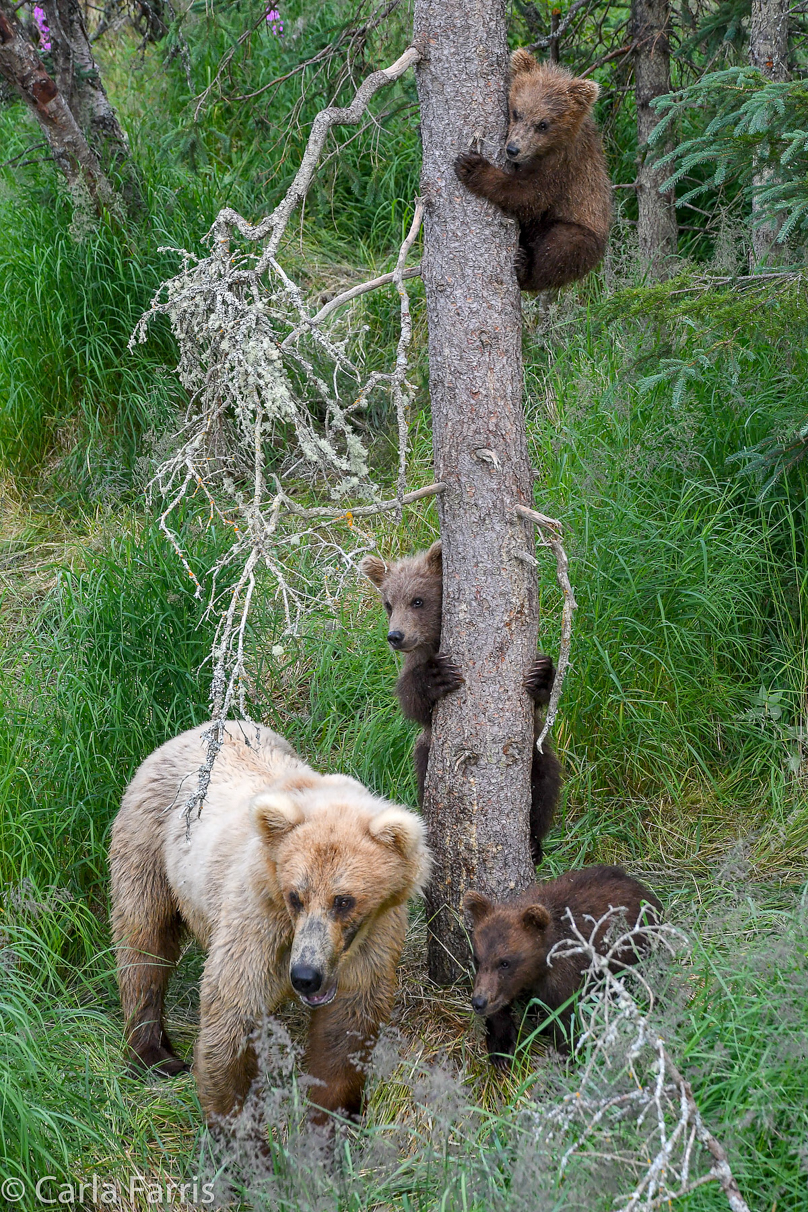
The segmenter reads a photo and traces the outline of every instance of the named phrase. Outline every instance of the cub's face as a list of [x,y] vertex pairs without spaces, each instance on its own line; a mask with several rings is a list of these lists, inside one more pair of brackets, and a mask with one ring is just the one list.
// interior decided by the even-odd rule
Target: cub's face
[[564,70],[550,64],[539,64],[526,52],[515,53],[512,62],[512,80],[509,97],[509,125],[505,153],[513,165],[523,165],[541,157],[574,138],[598,97],[599,89],[596,83],[587,79],[574,78]]
[[537,980],[546,965],[547,954],[552,944],[549,929],[551,921],[550,913],[544,906],[534,905],[524,909],[497,906],[477,892],[467,892],[463,907],[473,923],[472,938],[473,956],[476,974],[472,997],[472,1006],[476,1013],[487,1017],[508,1005]]
[[357,808],[350,798],[337,796],[307,817],[303,798],[272,791],[259,794],[251,803],[252,818],[262,836],[293,931],[289,968],[290,983],[302,1002],[312,1008],[328,1005],[337,995],[342,968],[357,952],[363,940],[380,914],[403,903],[424,885],[430,864],[421,820],[404,808],[389,805],[374,815]]
[[388,566],[378,557],[366,556],[361,565],[362,570],[380,590],[384,607],[388,617],[388,641],[394,650],[406,653],[421,647],[437,647],[440,641],[442,598],[442,566],[441,545],[438,541],[426,551]]

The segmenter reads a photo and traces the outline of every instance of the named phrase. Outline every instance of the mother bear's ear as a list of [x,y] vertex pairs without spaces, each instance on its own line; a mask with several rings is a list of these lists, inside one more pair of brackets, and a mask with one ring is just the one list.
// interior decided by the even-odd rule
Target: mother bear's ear
[[372,817],[368,824],[368,832],[377,842],[394,850],[413,868],[412,876],[413,892],[422,888],[428,878],[431,866],[431,857],[425,839],[425,828],[422,820],[412,812],[401,806],[393,805],[384,809]]
[[285,836],[305,819],[302,809],[289,796],[271,791],[257,793],[252,799],[249,808],[251,818],[262,837],[270,847],[275,848]]

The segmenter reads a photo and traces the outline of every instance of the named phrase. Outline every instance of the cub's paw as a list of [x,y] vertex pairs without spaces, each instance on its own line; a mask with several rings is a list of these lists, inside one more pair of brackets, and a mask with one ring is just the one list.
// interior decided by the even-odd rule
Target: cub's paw
[[438,653],[429,661],[426,672],[427,686],[430,694],[436,701],[457,690],[463,685],[465,680],[462,675],[459,666],[446,654]]
[[460,181],[468,188],[474,188],[481,184],[485,174],[491,167],[490,162],[476,152],[466,152],[457,156],[454,163],[455,172]]
[[489,1060],[492,1065],[498,1072],[505,1073],[509,1071],[511,1067],[513,1059],[513,1055],[500,1051],[489,1052]]
[[540,654],[537,658],[524,678],[523,683],[524,688],[537,704],[546,705],[549,701],[555,677],[556,672],[552,658],[545,654]]
[[527,249],[520,246],[515,254],[514,265],[516,275],[519,285],[524,288],[525,283],[529,280],[529,276],[531,264],[531,257]]

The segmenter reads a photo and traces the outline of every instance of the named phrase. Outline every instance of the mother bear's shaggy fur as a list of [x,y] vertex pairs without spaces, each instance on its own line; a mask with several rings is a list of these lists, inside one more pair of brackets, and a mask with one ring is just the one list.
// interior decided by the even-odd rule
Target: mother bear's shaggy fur
[[204,725],[166,742],[143,762],[128,787],[113,827],[110,851],[113,932],[117,953],[120,994],[132,1056],[142,1066],[170,1076],[187,1068],[174,1051],[163,1024],[164,994],[186,930],[208,951],[201,984],[200,1024],[194,1066],[202,1106],[211,1123],[240,1109],[259,1067],[252,1038],[263,1019],[294,993],[312,1010],[304,1068],[315,1080],[310,1097],[322,1110],[358,1114],[364,1083],[362,1061],[393,1004],[396,967],[404,940],[408,898],[421,889],[428,875],[429,859],[420,818],[373,795],[352,777],[319,774],[305,764],[283,738],[264,727],[230,722],[200,815],[187,828],[184,807],[205,757]]

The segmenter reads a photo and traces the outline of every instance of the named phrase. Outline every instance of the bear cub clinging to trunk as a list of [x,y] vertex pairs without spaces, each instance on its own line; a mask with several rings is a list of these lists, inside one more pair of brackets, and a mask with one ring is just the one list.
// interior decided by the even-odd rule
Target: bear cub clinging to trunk
[[[457,666],[448,655],[440,652],[442,596],[442,547],[439,540],[427,550],[400,560],[389,566],[377,556],[366,556],[361,563],[361,570],[381,592],[384,606],[389,618],[388,641],[392,648],[405,654],[404,666],[397,682],[396,690],[403,713],[425,729],[416,742],[414,753],[419,802],[422,803],[431,739],[432,710],[438,701],[461,686],[464,680]],[[561,785],[560,765],[546,740],[541,754],[534,747],[531,777],[531,848],[534,864],[542,859],[541,843],[551,824]],[[555,672],[552,658],[540,654],[524,679],[524,686],[538,707],[549,703]]]
[[473,193],[488,200],[517,219],[521,227],[515,268],[521,290],[536,291],[563,286],[585,276],[602,260],[612,219],[612,192],[600,136],[591,113],[600,87],[590,79],[576,78],[553,62],[538,63],[528,51],[520,48],[511,56],[511,81],[509,97],[509,125],[506,149],[510,171],[503,170],[473,151],[459,155],[454,163],[458,179]]
[[[595,924],[610,908],[622,909],[629,929],[658,922],[662,907],[654,892],[619,868],[600,865],[569,872],[556,879],[532,887],[503,903],[494,903],[478,891],[467,891],[463,904],[472,924],[472,941],[476,976],[472,998],[472,1009],[486,1019],[486,1037],[489,1059],[498,1068],[507,1069],[513,1055],[518,1033],[511,1006],[516,999],[538,998],[550,1011],[558,1011],[581,987],[589,963],[582,954],[553,957],[551,966],[546,957],[556,942],[573,937],[566,911],[569,906],[580,932],[588,939]],[[646,943],[641,934],[614,958],[615,971],[638,962]],[[571,1016],[570,1007],[560,1014],[562,1027],[550,1030],[557,1048],[566,1050],[566,1032]],[[609,949],[604,937],[610,932],[607,920],[594,941],[601,953]]]

